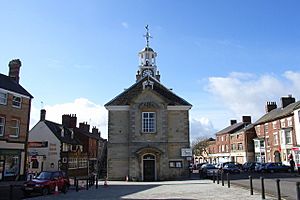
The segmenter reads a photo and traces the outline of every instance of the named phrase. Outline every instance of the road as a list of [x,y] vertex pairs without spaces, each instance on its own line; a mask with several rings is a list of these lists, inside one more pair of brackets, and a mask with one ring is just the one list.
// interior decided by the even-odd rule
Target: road
[[295,200],[297,196],[296,197],[297,193],[296,182],[300,182],[300,176],[296,175],[297,174],[283,173],[273,173],[275,174],[267,173],[243,173],[235,175],[231,175],[231,183],[234,184],[244,187],[249,189],[250,187],[249,175],[253,176],[253,186],[254,190],[261,192],[261,181],[260,177],[264,177],[264,184],[266,193],[268,193],[277,196],[277,192],[276,179],[280,179],[280,187],[281,197],[288,200]]

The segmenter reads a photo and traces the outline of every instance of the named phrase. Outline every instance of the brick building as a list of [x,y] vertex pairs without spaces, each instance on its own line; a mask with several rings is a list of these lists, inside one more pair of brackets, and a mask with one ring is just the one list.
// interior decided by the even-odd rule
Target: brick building
[[267,102],[266,107],[266,114],[259,119],[255,122],[255,130],[257,134],[257,138],[254,139],[255,149],[255,155],[256,161],[265,162],[282,162],[289,165],[289,160],[288,156],[292,154],[293,147],[297,146],[295,129],[294,124],[295,124],[294,113],[295,110],[300,107],[300,101],[295,102],[295,98],[290,95],[287,97],[281,97],[281,107],[277,108],[276,102]]
[[[30,130],[29,137],[29,144],[35,145],[29,148],[29,161],[30,170],[34,172],[35,171],[59,169],[66,171],[69,176],[85,176],[99,173],[99,162],[103,162],[100,157],[99,153],[104,152],[104,149],[99,149],[99,147],[105,148],[104,142],[107,140],[102,139],[100,133],[96,127],[92,127],[92,132],[90,132],[90,125],[85,122],[79,123],[79,127],[77,127],[77,118],[75,114],[69,115],[68,114],[62,115],[62,123],[59,124],[45,119],[46,114],[46,110],[42,109],[41,112],[41,120]],[[47,144],[45,145],[39,145],[41,144]],[[39,160],[38,164],[36,160]],[[34,163],[36,167],[33,167]]]
[[211,144],[208,148],[211,153],[209,153],[209,158],[212,163],[227,162],[232,161],[242,163],[249,161],[254,160],[253,155],[254,157],[254,149],[250,146],[254,144],[252,140],[256,137],[254,129],[251,123],[251,116],[242,116],[242,122],[237,123],[237,120],[230,120],[230,124],[231,125],[216,133],[216,140],[215,144]]
[[9,75],[0,74],[0,180],[16,180],[24,178],[26,167],[26,154],[30,116],[31,103],[33,96],[19,84],[19,77],[21,62],[18,58],[9,62]]

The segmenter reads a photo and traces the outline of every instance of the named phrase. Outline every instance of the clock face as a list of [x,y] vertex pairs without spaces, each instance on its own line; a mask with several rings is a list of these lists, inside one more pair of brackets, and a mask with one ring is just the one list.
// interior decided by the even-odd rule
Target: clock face
[[148,75],[153,76],[153,71],[150,69],[146,69],[142,71],[142,75],[143,77]]

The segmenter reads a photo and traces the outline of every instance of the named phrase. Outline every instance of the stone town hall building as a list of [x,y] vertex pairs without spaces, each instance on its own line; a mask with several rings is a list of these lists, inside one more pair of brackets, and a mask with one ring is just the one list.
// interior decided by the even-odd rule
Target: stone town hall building
[[147,42],[146,46],[139,54],[140,63],[138,71],[136,75],[136,83],[117,96],[105,105],[108,113],[108,180],[124,180],[127,176],[129,180],[144,181],[148,181],[178,179],[188,174],[188,164],[187,158],[184,152],[190,146],[189,135],[189,111],[192,105],[177,95],[160,83],[160,76],[156,64],[156,58],[157,54],[149,45],[149,41],[150,35],[146,26],[147,32],[145,36]]

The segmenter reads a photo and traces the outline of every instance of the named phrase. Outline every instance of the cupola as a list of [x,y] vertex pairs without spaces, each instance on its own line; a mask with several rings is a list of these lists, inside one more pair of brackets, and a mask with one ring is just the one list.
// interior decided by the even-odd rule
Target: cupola
[[149,46],[149,39],[153,37],[150,36],[148,25],[144,28],[146,28],[146,33],[144,36],[146,39],[146,47],[141,50],[138,55],[139,55],[139,70],[137,71],[136,80],[137,81],[146,76],[150,76],[160,81],[160,77],[159,72],[157,69],[156,62],[157,53]]

